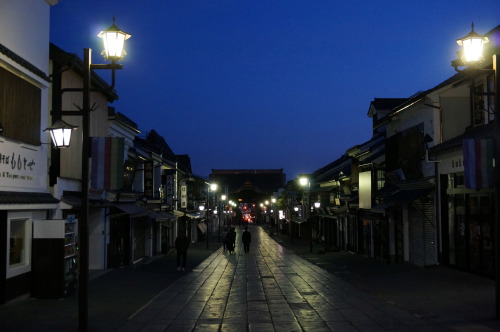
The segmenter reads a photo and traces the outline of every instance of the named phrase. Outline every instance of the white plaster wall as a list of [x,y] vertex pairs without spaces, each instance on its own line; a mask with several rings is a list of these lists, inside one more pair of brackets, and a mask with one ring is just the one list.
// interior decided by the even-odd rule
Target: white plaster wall
[[107,234],[107,228],[108,220],[106,214],[107,208],[90,209],[89,222],[89,269],[106,269],[107,243],[108,239]]
[[[0,0],[0,43],[34,66],[48,74],[49,60],[49,50],[50,6],[45,0]],[[19,178],[5,178],[1,181],[0,190],[27,191],[47,191],[48,155],[48,145],[34,146],[13,141],[0,137],[0,151],[35,161],[36,166],[29,170],[17,170],[15,175]],[[0,65],[41,89],[41,115],[40,138],[42,143],[49,142],[48,135],[42,131],[48,126],[48,82],[29,71],[3,54],[0,54]],[[13,166],[4,164],[0,172],[13,171],[4,166]]]
[[0,0],[0,43],[8,48],[38,68],[48,73],[50,18],[50,6],[45,0]]

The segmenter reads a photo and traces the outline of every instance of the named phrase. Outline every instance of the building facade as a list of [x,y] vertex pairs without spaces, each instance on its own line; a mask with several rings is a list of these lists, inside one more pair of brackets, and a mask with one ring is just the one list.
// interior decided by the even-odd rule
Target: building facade
[[[26,293],[36,296],[44,296],[43,286],[48,288],[52,286],[46,276],[44,266],[50,253],[47,246],[55,242],[61,247],[56,268],[61,268],[63,252],[64,235],[63,224],[61,220],[49,220],[60,203],[50,193],[47,187],[48,175],[48,152],[50,148],[48,137],[42,130],[48,126],[49,98],[49,31],[50,7],[55,2],[42,0],[32,1],[25,0],[15,1],[1,0],[0,5],[0,255],[0,305]],[[31,283],[37,277],[41,283]],[[57,276],[60,280],[64,277],[62,272]]]

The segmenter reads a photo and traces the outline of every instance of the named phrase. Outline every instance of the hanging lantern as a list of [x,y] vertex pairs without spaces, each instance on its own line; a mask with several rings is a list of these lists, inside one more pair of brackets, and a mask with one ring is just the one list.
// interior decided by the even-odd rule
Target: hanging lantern
[[462,60],[464,64],[479,62],[483,60],[483,45],[489,42],[488,38],[479,34],[474,31],[474,24],[472,24],[472,28],[471,32],[462,38],[456,40],[459,46],[463,47]]
[[122,59],[126,54],[124,47],[125,40],[126,40],[132,36],[124,32],[115,25],[115,18],[113,18],[113,24],[107,29],[100,32],[97,36],[102,38],[104,43],[104,49],[101,54],[107,59],[114,61],[118,61]]
[[57,120],[53,125],[45,129],[44,132],[48,131],[50,133],[53,143],[56,148],[64,148],[70,146],[71,134],[72,130],[78,129],[77,127],[67,123],[62,120]]

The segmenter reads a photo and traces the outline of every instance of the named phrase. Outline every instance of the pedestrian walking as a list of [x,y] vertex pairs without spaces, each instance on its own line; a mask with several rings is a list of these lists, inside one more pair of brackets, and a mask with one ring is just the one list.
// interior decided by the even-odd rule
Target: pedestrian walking
[[248,228],[246,225],[242,234],[242,240],[244,247],[245,254],[246,253],[250,252],[249,251],[250,244],[251,240],[251,234],[248,230]]
[[187,251],[189,247],[189,242],[184,232],[180,232],[178,236],[175,241],[175,247],[177,251],[177,270],[180,271],[185,271],[187,256]]
[[226,244],[227,248],[231,254],[234,253],[235,246],[235,242],[236,236],[235,228],[234,227],[228,232],[227,237],[227,242]]

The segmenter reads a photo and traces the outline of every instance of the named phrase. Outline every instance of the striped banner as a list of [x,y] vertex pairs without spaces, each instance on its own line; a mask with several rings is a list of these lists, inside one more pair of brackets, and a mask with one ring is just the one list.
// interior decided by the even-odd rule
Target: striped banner
[[124,137],[92,137],[92,158],[91,181],[91,188],[95,190],[105,189],[108,190],[114,190],[121,189],[123,185],[124,167]]
[[480,139],[464,139],[463,142],[464,170],[464,175],[465,187],[471,189],[482,189],[493,188],[494,183],[493,180],[493,164],[494,144],[493,139],[484,138]]

